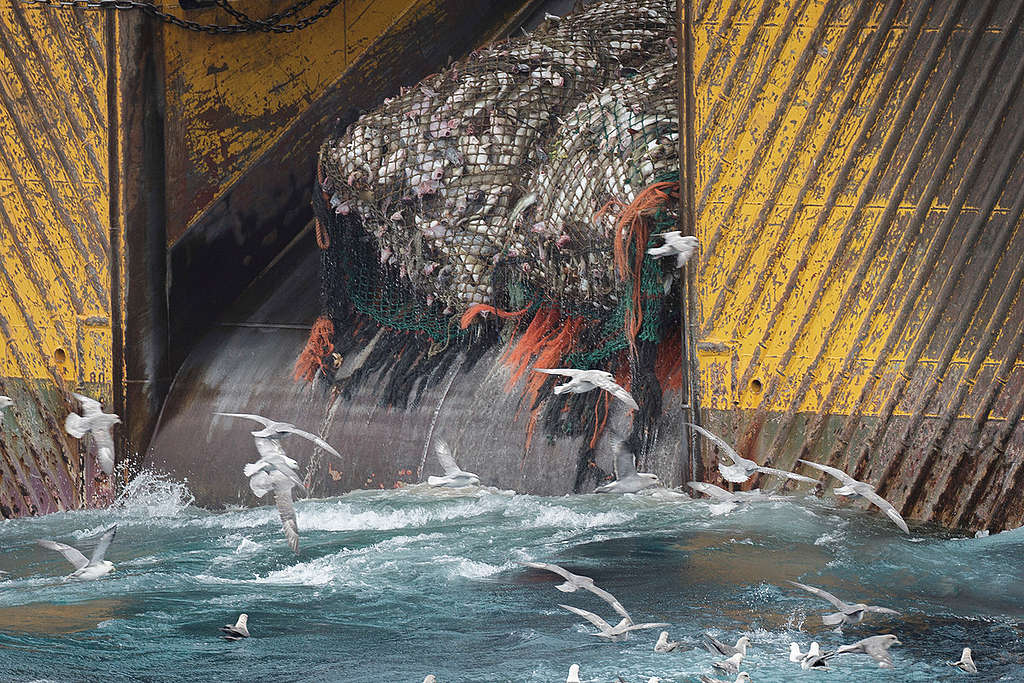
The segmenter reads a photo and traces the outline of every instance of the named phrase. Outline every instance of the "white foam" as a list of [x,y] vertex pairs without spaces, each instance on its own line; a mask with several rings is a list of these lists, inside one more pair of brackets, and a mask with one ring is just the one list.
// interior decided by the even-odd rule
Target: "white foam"
[[119,508],[130,514],[136,514],[152,517],[171,517],[178,516],[194,503],[195,499],[186,483],[174,481],[164,474],[148,471],[143,471],[127,484],[112,504],[111,508]]

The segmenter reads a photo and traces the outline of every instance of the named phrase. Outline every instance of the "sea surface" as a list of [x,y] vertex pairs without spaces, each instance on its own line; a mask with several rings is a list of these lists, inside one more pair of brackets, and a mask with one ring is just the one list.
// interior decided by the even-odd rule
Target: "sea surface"
[[[756,682],[1024,680],[1024,529],[973,539],[921,528],[906,537],[883,517],[850,507],[833,508],[812,497],[754,503],[719,516],[706,503],[669,490],[649,495],[536,497],[484,488],[440,490],[418,486],[392,491],[356,491],[337,498],[299,501],[296,507],[303,544],[297,557],[286,547],[275,507],[207,511],[195,507],[185,485],[143,473],[111,508],[0,522],[0,615],[0,681],[359,681],[420,683],[431,672],[440,681],[564,681],[570,664],[579,663],[583,680],[696,681],[718,659],[698,646],[705,631],[731,643],[744,634],[753,642],[743,666]],[[588,609],[615,623],[615,615],[596,595],[556,591],[557,576],[520,565],[527,560],[554,562],[587,576],[617,596],[636,621],[662,621],[687,650],[663,655],[652,651],[658,630],[635,632],[622,642],[604,642],[558,602]],[[836,658],[831,672],[804,671],[787,659],[789,642],[819,641],[825,649],[879,633],[897,633],[903,645],[892,648],[896,668],[886,671],[862,654]],[[119,531],[107,555],[118,571],[93,582],[62,581],[72,568],[60,555],[37,546],[36,539],[49,538],[80,547],[87,555],[101,531],[115,522]],[[845,599],[896,608],[902,617],[873,614],[840,635],[822,626],[820,616],[830,606],[786,583],[790,579],[823,587]],[[250,639],[222,641],[218,629],[242,612],[249,613]],[[944,664],[972,646],[980,673],[971,677]]]

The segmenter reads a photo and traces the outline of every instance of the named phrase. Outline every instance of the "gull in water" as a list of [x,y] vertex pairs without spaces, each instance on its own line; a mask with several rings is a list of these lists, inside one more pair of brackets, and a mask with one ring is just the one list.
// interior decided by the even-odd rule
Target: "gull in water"
[[734,682],[727,681],[720,679],[712,678],[706,675],[700,675],[700,679],[701,683],[750,683],[751,679],[747,672],[740,672]]
[[80,551],[69,545],[49,540],[41,539],[37,540],[38,544],[46,549],[58,551],[75,567],[75,571],[64,579],[94,580],[115,570],[114,565],[109,561],[103,559],[116,533],[117,525],[115,524],[104,531],[92,554],[91,558],[86,558]]
[[957,661],[949,661],[945,663],[949,666],[953,666],[957,667],[963,671],[969,673],[977,673],[978,670],[972,656],[972,650],[968,647],[964,647],[960,659]]
[[579,677],[580,666],[577,664],[572,664],[569,669],[569,671],[566,679],[566,683],[582,683]]
[[869,637],[849,645],[842,645],[834,651],[833,656],[850,653],[860,653],[869,655],[878,662],[880,668],[893,668],[893,661],[888,649],[893,645],[898,645],[902,644],[895,635],[887,634]]
[[436,683],[436,676],[432,674],[429,674],[424,678],[423,683]]
[[606,602],[622,617],[632,623],[631,617],[618,600],[609,592],[596,586],[592,578],[572,573],[560,566],[551,563],[533,562],[522,562],[522,564],[529,567],[548,571],[554,573],[563,578],[565,582],[555,587],[562,592],[575,592],[581,588],[594,594]]
[[597,388],[607,391],[633,409],[638,411],[639,407],[628,391],[615,382],[612,374],[601,370],[559,369],[546,369],[534,368],[535,371],[547,374],[564,376],[572,378],[569,382],[556,386],[553,391],[557,395],[568,392],[573,393],[585,393]]
[[5,410],[13,405],[14,401],[5,395],[0,395],[0,424],[2,424],[3,419]]
[[674,651],[679,648],[679,641],[669,641],[668,639],[669,635],[667,631],[661,631],[658,639],[654,647],[654,651],[658,653],[669,653]]
[[840,469],[800,459],[799,462],[827,473],[844,483],[844,486],[833,489],[834,494],[842,496],[861,496],[879,508],[905,533],[909,534],[909,529],[905,521],[893,505],[876,493],[874,487],[869,484],[855,479]]
[[712,667],[728,673],[738,673],[740,670],[740,666],[744,658],[744,654],[741,652],[737,652],[725,660],[713,663]]
[[429,486],[440,487],[462,487],[480,484],[480,478],[475,474],[465,471],[458,467],[452,452],[447,443],[438,437],[435,441],[435,453],[440,464],[445,473],[444,476],[428,476],[427,482]]
[[289,434],[295,434],[312,442],[329,453],[341,459],[341,455],[323,439],[316,435],[300,429],[289,423],[278,422],[256,414],[243,414],[215,412],[216,416],[226,416],[252,420],[264,424],[264,429],[251,432],[254,437],[259,437],[278,440]]
[[743,636],[738,639],[734,647],[722,642],[708,634],[704,634],[704,639],[703,643],[706,649],[713,654],[729,657],[733,656],[738,653],[745,657],[750,641],[749,637]]
[[219,628],[224,634],[221,638],[231,641],[236,641],[250,636],[247,626],[248,614],[241,613],[234,624],[228,624]]
[[661,485],[659,479],[655,474],[638,472],[635,465],[635,455],[626,445],[624,441],[619,441],[613,465],[615,477],[615,481],[604,484],[595,488],[595,493],[635,493],[648,488]]
[[292,489],[297,485],[304,491],[302,481],[294,470],[298,463],[284,454],[283,448],[277,440],[261,437],[254,437],[256,446],[261,455],[260,460],[255,463],[246,465],[243,470],[249,478],[249,484],[253,494],[260,498],[273,491],[277,509],[281,518],[283,531],[289,546],[294,552],[298,553],[299,537],[297,523],[292,494]]
[[668,256],[676,256],[676,267],[681,269],[697,250],[698,244],[697,238],[692,236],[682,236],[679,230],[659,234],[664,240],[663,246],[648,248],[647,253],[657,259]]
[[[802,669],[806,670],[813,669],[828,669],[827,659],[834,654],[830,652],[822,653],[818,642],[812,642],[806,654],[800,653],[799,648],[796,643],[791,643],[790,661],[799,661]],[[794,654],[799,655],[797,659],[794,659]]]
[[614,640],[626,635],[629,631],[667,627],[668,623],[651,623],[633,624],[630,619],[624,617],[617,625],[613,626],[596,614],[579,608],[559,603],[559,606],[582,617],[599,629],[598,633],[589,633],[593,636]]
[[113,425],[120,423],[119,415],[103,413],[101,404],[95,400],[80,394],[72,393],[81,405],[83,416],[72,412],[65,418],[65,429],[67,433],[77,439],[81,439],[87,432],[91,432],[96,443],[97,449],[97,460],[101,468],[108,476],[112,475],[114,464],[114,444],[111,432]]
[[790,472],[773,468],[760,466],[755,461],[741,457],[730,445],[718,436],[695,424],[687,423],[693,428],[720,447],[725,455],[733,461],[733,465],[727,465],[721,462],[718,463],[718,468],[723,477],[728,481],[734,483],[744,483],[755,473],[772,474],[799,481],[817,484],[816,480]]
[[868,605],[862,603],[852,604],[846,603],[827,591],[795,581],[787,581],[792,584],[830,603],[837,608],[838,612],[822,616],[822,622],[829,626],[837,626],[857,624],[862,621],[866,612],[870,612],[895,615],[901,615],[896,611],[888,608]]

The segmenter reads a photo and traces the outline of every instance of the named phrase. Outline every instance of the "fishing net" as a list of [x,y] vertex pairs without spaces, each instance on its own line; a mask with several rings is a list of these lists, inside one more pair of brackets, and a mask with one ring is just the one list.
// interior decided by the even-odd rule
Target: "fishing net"
[[[605,368],[645,397],[641,413],[660,410],[661,385],[674,371],[658,360],[660,343],[678,331],[678,307],[670,302],[677,270],[646,255],[649,246],[660,243],[656,234],[676,228],[679,174],[674,1],[644,0],[634,3],[596,2],[567,17],[545,21],[535,32],[482,48],[368,112],[320,148],[315,198],[324,314],[296,368],[296,377],[323,377],[343,394],[359,376],[388,369],[390,378],[383,401],[401,405],[441,377],[457,354],[471,362],[503,336],[508,345],[502,359],[512,370],[511,386],[526,375],[530,408],[536,412],[555,380],[529,370],[533,367]],[[597,434],[608,414],[607,400],[593,392],[549,402],[544,422],[553,432]],[[353,376],[338,372],[344,356],[357,348],[368,354]]]

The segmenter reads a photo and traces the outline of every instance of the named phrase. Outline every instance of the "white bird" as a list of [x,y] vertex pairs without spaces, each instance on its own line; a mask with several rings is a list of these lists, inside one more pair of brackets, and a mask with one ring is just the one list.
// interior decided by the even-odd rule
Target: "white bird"
[[[298,553],[299,536],[292,494],[292,489],[297,485],[304,490],[298,476],[287,464],[275,465],[265,457],[254,464],[246,465],[244,470],[249,479],[250,490],[260,499],[273,490],[277,509],[281,518],[283,531],[289,546],[294,552]],[[292,463],[296,462],[286,456],[277,441],[256,437],[257,448],[270,453],[276,449],[280,449],[280,454],[274,454]]]
[[233,641],[250,637],[247,625],[248,615],[242,612],[237,619],[235,624],[228,624],[219,628],[225,635],[221,636],[226,640]]
[[629,392],[615,382],[612,374],[601,370],[557,369],[546,369],[534,368],[535,371],[547,374],[571,377],[570,381],[554,387],[554,394],[559,395],[566,392],[575,393],[584,393],[598,388],[608,392],[625,403],[631,408],[636,410],[640,408]]
[[957,661],[949,661],[945,664],[949,666],[953,666],[957,667],[963,671],[969,673],[977,673],[978,670],[972,656],[972,650],[968,647],[964,647],[960,659]]
[[733,465],[726,465],[722,462],[718,462],[718,469],[725,479],[733,483],[744,483],[755,473],[763,473],[776,475],[799,481],[817,484],[816,480],[790,472],[758,465],[755,461],[741,457],[731,446],[718,436],[695,424],[687,423],[693,428],[719,446],[725,455],[733,461]]
[[656,475],[649,473],[642,473],[637,471],[635,463],[635,455],[626,445],[624,441],[619,441],[613,465],[615,480],[595,488],[595,493],[635,493],[642,490],[660,485],[660,480]]
[[617,639],[626,635],[629,631],[667,627],[668,623],[651,623],[633,624],[629,618],[623,618],[617,625],[613,626],[596,614],[583,609],[559,603],[559,606],[582,617],[598,628],[600,632],[588,634],[597,637],[612,639]]
[[664,240],[663,246],[648,248],[647,253],[657,259],[668,256],[676,256],[676,267],[681,269],[697,250],[699,244],[697,238],[692,236],[682,236],[679,231],[670,231],[660,235]]
[[58,551],[75,567],[75,571],[64,579],[94,580],[115,570],[114,565],[103,558],[115,536],[117,528],[116,524],[104,531],[90,558],[86,558],[80,551],[69,545],[45,539],[40,539],[36,542],[46,549]]
[[14,404],[14,401],[5,395],[0,395],[0,426],[2,426],[3,419],[5,410]]
[[836,488],[832,491],[837,495],[846,496],[861,496],[879,508],[905,533],[909,534],[909,529],[905,521],[893,505],[877,494],[873,486],[855,479],[840,469],[800,459],[799,462],[827,473],[844,483],[844,486]]
[[814,669],[828,669],[827,659],[834,654],[830,652],[826,653],[822,653],[818,642],[812,642],[806,654],[801,657],[800,662],[801,668],[805,670]]
[[460,487],[480,484],[480,479],[476,474],[464,471],[457,464],[451,450],[445,441],[439,438],[435,442],[435,453],[440,464],[445,473],[444,476],[428,476],[427,482],[429,486],[440,487]]
[[796,663],[800,662],[806,654],[801,651],[799,644],[795,642],[790,642],[790,648],[789,661]]
[[320,437],[311,433],[297,428],[293,424],[274,421],[256,414],[242,414],[215,412],[215,415],[241,418],[255,421],[264,425],[264,429],[251,432],[254,437],[261,437],[271,439],[280,439],[289,434],[295,434],[312,442],[329,453],[341,459],[342,457],[333,447]]
[[730,512],[740,505],[748,503],[782,499],[782,497],[763,494],[759,489],[743,492],[732,492],[711,483],[691,481],[686,484],[696,492],[703,493],[713,500],[709,505],[710,510],[714,516]]
[[424,678],[423,683],[436,683],[436,676],[432,674],[429,674]]
[[669,635],[667,631],[662,631],[659,635],[658,639],[654,646],[654,651],[658,653],[669,653],[676,650],[680,645],[678,641],[669,641],[668,638]]
[[720,679],[712,678],[706,675],[700,675],[700,679],[701,683],[750,683],[751,679],[747,672],[740,672],[734,682],[727,681]]
[[65,429],[67,433],[77,439],[81,439],[87,432],[91,432],[96,443],[97,449],[97,460],[102,469],[108,476],[112,475],[114,466],[114,444],[111,432],[113,425],[120,423],[119,415],[103,413],[101,404],[95,400],[74,392],[72,395],[80,402],[83,415],[79,415],[73,412],[68,415],[65,420]]
[[887,634],[886,635],[872,636],[849,645],[843,645],[835,650],[832,656],[849,653],[860,653],[867,654],[879,662],[879,668],[893,668],[893,661],[888,649],[893,645],[898,645],[902,644],[895,635]]
[[821,620],[825,625],[832,626],[852,625],[862,621],[866,612],[900,615],[897,611],[888,608],[868,605],[863,603],[850,604],[841,600],[826,590],[794,581],[787,582],[833,604],[839,611],[835,613],[823,615]]
[[745,656],[750,642],[749,636],[741,636],[737,641],[735,647],[722,642],[708,634],[704,634],[703,645],[711,653],[728,657],[733,656],[738,653]]
[[566,679],[566,683],[581,683],[581,679],[579,678],[579,674],[580,668],[578,664],[572,664],[569,669],[568,675]]
[[712,663],[712,667],[729,673],[738,673],[742,662],[744,658],[744,654],[741,652],[737,652],[725,660]]
[[581,588],[594,594],[606,602],[622,617],[632,623],[631,617],[618,600],[609,592],[597,586],[592,578],[572,573],[560,566],[550,563],[534,562],[529,561],[521,563],[529,567],[548,571],[554,573],[563,578],[565,582],[554,587],[563,592],[575,592]]

